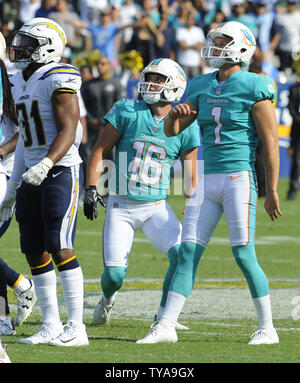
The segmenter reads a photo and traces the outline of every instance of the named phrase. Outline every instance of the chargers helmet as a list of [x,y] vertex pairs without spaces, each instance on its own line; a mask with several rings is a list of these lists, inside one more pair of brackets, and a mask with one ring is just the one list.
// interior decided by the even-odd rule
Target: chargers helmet
[[59,62],[63,53],[67,41],[65,33],[61,26],[54,21],[47,18],[34,18],[22,24],[23,25],[16,33],[12,41],[10,52],[10,61],[15,63],[16,67],[23,70],[31,63],[40,63]]
[[[137,85],[138,87],[138,91],[142,96],[144,100],[147,104],[152,104],[156,103],[160,101],[167,102],[174,102],[179,101],[183,95],[186,88],[187,81],[185,73],[181,67],[174,61],[170,59],[164,58],[159,58],[149,63],[147,67],[143,69],[140,76],[140,80]],[[162,85],[160,84],[156,84],[162,87],[159,91],[151,91],[150,87],[152,83],[146,81],[146,75],[149,73],[153,73],[160,74],[166,77],[165,83],[161,86]]]
[[0,59],[4,60],[6,55],[6,42],[4,37],[2,33],[0,31]]
[[[239,22],[234,21],[230,21],[221,24],[215,29],[210,30],[207,35],[210,45],[202,47],[201,52],[201,57],[207,64],[207,65],[218,69],[227,63],[241,63],[243,67],[249,65],[250,62],[256,48],[256,40],[250,29],[245,25]],[[228,37],[232,40],[223,48],[215,47],[215,39],[218,37]],[[220,52],[219,56],[214,55],[216,51]]]

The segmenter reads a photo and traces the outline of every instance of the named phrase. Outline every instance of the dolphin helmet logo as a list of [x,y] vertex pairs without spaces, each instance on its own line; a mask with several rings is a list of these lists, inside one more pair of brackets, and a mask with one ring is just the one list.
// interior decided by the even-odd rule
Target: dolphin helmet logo
[[246,44],[246,45],[251,46],[256,46],[256,45],[255,41],[253,37],[250,32],[244,29],[241,29],[241,30],[243,33],[243,39]]

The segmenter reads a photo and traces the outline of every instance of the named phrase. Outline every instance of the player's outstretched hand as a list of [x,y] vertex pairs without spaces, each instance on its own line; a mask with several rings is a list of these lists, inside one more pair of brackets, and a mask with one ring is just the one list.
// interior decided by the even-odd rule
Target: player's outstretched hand
[[89,186],[85,189],[84,204],[84,215],[85,215],[87,219],[92,220],[97,218],[98,216],[98,203],[100,203],[103,207],[107,207],[97,191],[96,186]]
[[182,103],[184,104],[178,104],[172,108],[169,114],[169,116],[171,119],[184,118],[192,115],[196,115],[198,112],[194,110],[192,110],[188,104]]

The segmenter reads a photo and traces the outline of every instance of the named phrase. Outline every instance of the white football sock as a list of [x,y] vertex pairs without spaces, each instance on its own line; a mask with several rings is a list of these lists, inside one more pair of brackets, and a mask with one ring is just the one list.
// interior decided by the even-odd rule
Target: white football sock
[[161,316],[160,322],[161,324],[165,324],[165,322],[170,323],[175,325],[181,312],[183,307],[186,300],[186,299],[187,298],[180,294],[170,291],[169,290],[165,308]]
[[103,293],[103,300],[105,307],[112,307],[115,301],[116,295],[117,292],[115,292],[112,297],[108,298],[105,297]]
[[266,296],[258,298],[253,298],[253,300],[258,316],[258,325],[259,329],[273,328],[272,313],[271,309],[271,305],[270,294],[266,295]]
[[22,293],[27,290],[31,287],[31,283],[30,283],[29,279],[26,278],[22,275],[19,276],[21,277],[18,283],[15,287],[14,289],[18,294]]
[[39,301],[39,305],[42,311],[43,319],[43,323],[51,324],[55,326],[60,325],[60,318],[59,314],[57,297],[56,274],[54,269],[45,273],[37,275],[33,275],[32,277],[35,287],[36,294]]
[[164,310],[164,307],[160,306],[159,307],[157,314],[157,320],[161,320],[160,319]]
[[83,276],[82,272],[81,267],[76,267],[78,268],[67,270],[61,271],[60,274],[61,283],[64,297],[67,308],[68,316],[68,320],[76,322],[82,325],[83,321],[83,312],[84,290]]

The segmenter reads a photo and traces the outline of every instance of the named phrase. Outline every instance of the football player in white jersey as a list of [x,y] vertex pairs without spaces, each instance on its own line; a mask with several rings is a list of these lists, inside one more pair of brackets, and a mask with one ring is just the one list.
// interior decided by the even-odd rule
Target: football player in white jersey
[[[171,108],[172,103],[180,100],[186,88],[186,76],[181,67],[173,60],[161,58],[153,61],[142,71],[138,90],[142,97],[141,101],[120,99],[104,117],[107,123],[96,144],[90,159],[87,174],[87,186],[84,203],[84,213],[89,220],[94,218],[98,195],[96,188],[106,154],[115,146],[115,178],[112,174],[109,183],[110,195],[107,206],[103,235],[103,248],[104,270],[101,280],[103,295],[94,312],[94,323],[102,325],[108,322],[117,292],[121,287],[127,272],[130,253],[136,230],[141,229],[149,240],[158,250],[167,255],[170,263],[164,279],[162,299],[156,317],[159,319],[166,301],[167,294],[177,263],[181,232],[181,224],[167,202],[171,168],[175,160],[180,156],[186,165],[191,164],[186,169],[185,175],[189,180],[190,190],[186,191],[191,194],[197,179],[197,150],[200,143],[199,127],[196,122],[180,135],[168,139],[163,130],[163,123]],[[176,329],[187,328],[177,322]]]
[[[43,317],[43,324],[37,333],[18,342],[29,344],[47,343],[64,346],[80,346],[89,344],[83,319],[83,277],[81,268],[74,252],[73,246],[76,227],[79,191],[79,169],[82,161],[78,153],[78,149],[82,135],[82,128],[79,122],[79,109],[77,93],[81,85],[80,73],[76,68],[66,64],[59,64],[66,42],[65,32],[57,23],[45,18],[35,18],[25,23],[15,34],[10,49],[10,60],[21,70],[10,78],[19,123],[20,133],[15,155],[14,167],[4,200],[0,208],[1,219],[9,219],[12,214],[13,206],[16,200],[16,218],[19,224],[21,250],[26,256],[31,271]],[[62,326],[58,307],[56,287],[56,275],[52,260],[57,265],[68,313],[68,320],[66,326]]]
[[[30,314],[36,301],[33,282],[22,275],[7,265],[8,264],[0,257],[0,335],[15,335],[15,326],[23,323]],[[18,138],[18,123],[13,98],[11,92],[7,71],[4,63],[6,48],[6,44],[4,38],[0,31],[0,127],[0,205],[5,195],[7,185],[12,169],[15,150]],[[7,295],[7,286],[11,287],[15,292],[18,303],[17,308],[18,312],[14,323],[11,318]],[[4,234],[10,225],[11,219],[4,221],[0,221],[0,239]],[[2,95],[6,95],[4,103]]]

